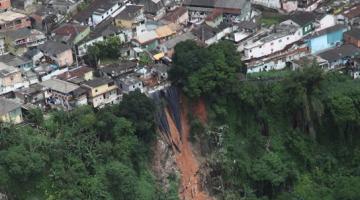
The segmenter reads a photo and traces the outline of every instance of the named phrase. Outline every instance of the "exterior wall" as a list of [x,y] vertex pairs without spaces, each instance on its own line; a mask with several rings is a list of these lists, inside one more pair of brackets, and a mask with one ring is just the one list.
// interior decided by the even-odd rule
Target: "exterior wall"
[[7,44],[8,50],[8,51],[12,52],[16,52],[17,49],[22,48],[34,47],[45,43],[46,39],[47,40],[45,35],[43,34],[39,34],[41,35],[28,35],[27,37],[23,38],[19,38],[15,40],[13,38],[6,36],[5,37],[5,43]]
[[336,17],[332,15],[326,15],[326,16],[322,18],[319,22],[319,27],[315,30],[317,31],[330,27],[336,25]]
[[187,23],[189,20],[189,14],[187,10],[184,14],[177,19],[176,23],[181,24],[187,24]]
[[247,59],[263,57],[276,52],[283,50],[286,46],[295,42],[301,39],[302,37],[302,29],[298,29],[294,34],[285,36],[277,39],[275,40],[269,41],[260,45],[255,46],[250,48],[244,47],[245,58]]
[[[107,104],[114,103],[116,103],[118,99],[117,88],[116,86],[110,86],[109,89],[104,92],[103,93],[96,96],[94,96],[90,97],[89,101],[93,106],[94,108],[101,107]],[[93,90],[95,89],[92,89],[91,92],[93,95]],[[98,93],[100,93],[99,91]]]
[[56,60],[58,64],[60,67],[72,65],[74,63],[72,51],[73,50],[69,49],[57,55],[56,56]]
[[101,14],[99,14],[93,13],[92,17],[93,23],[94,26],[100,23],[110,16],[118,9],[122,6],[121,3],[116,3],[118,4],[113,5],[110,9],[105,12]]
[[314,54],[325,50],[336,46],[337,44],[342,43],[343,37],[343,32],[347,31],[345,30],[341,30],[334,32],[311,39],[308,43],[308,45],[311,51],[311,54]]
[[251,0],[251,3],[254,4],[261,5],[265,7],[276,9],[280,9],[281,7],[281,1],[279,0]]
[[0,0],[0,10],[6,10],[10,8],[11,6],[11,1],[9,0]]
[[0,116],[0,122],[12,123],[17,124],[22,122],[23,120],[21,109],[22,108],[18,108],[4,115]]
[[11,74],[11,75],[4,77],[3,76],[0,80],[1,86],[6,87],[13,86],[18,83],[21,83],[23,80],[21,74],[21,72],[19,71],[17,72]]
[[143,86],[142,82],[137,82],[137,83],[129,85],[121,83],[121,88],[123,89],[124,93],[128,93],[137,90],[135,89],[139,89],[142,93],[143,91]]
[[93,78],[93,71],[92,71],[85,73],[83,77],[85,81],[86,80],[87,81],[88,80],[92,80]]
[[110,86],[109,87],[106,83],[105,85],[102,85],[98,87],[93,88],[89,89],[91,90],[90,95],[91,97],[95,97],[97,96],[105,93],[112,90],[117,89],[117,86],[116,85]]
[[18,19],[5,24],[0,24],[0,32],[4,32],[12,30],[15,30],[23,28],[31,27],[31,22],[29,18],[25,17],[24,18]]

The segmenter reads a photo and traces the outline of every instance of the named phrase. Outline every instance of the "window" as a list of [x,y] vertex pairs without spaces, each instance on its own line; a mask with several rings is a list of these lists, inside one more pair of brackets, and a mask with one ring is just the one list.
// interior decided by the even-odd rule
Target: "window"
[[272,41],[270,45],[273,45],[274,43]]
[[287,37],[287,40],[289,40],[289,37]]
[[281,41],[283,40],[279,39],[279,43],[283,42]]
[[96,90],[95,88],[95,92],[98,92],[97,88]]

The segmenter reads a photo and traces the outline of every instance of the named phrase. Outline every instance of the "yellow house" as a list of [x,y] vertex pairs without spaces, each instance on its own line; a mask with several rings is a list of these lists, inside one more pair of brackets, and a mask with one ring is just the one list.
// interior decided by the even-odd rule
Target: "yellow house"
[[115,24],[118,28],[119,27],[127,29],[131,29],[134,28],[137,24],[145,20],[144,13],[143,15],[144,10],[142,5],[127,5],[125,9],[118,14],[115,18]]
[[118,93],[118,88],[114,81],[111,79],[106,79],[98,78],[96,79],[90,80],[85,82],[82,86],[83,88],[87,89],[88,93],[88,100],[89,102],[94,108],[106,106],[104,105],[108,104],[112,104],[116,103],[120,101]]
[[12,123],[17,124],[22,122],[23,120],[21,108],[21,104],[18,103],[12,100],[4,98],[0,98],[0,123],[4,123],[2,122],[8,123]]

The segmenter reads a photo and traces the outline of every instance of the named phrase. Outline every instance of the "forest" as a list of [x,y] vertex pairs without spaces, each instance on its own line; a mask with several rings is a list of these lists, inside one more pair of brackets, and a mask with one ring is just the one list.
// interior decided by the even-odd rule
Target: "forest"
[[205,48],[200,47],[190,40],[175,47],[174,67],[171,74],[174,82],[183,89],[184,93],[195,101],[199,98],[205,99],[208,118],[207,124],[202,124],[194,115],[192,122],[192,143],[200,143],[202,156],[207,158],[207,165],[211,169],[205,179],[210,194],[218,199],[235,200],[241,199],[252,200],[317,200],[321,199],[332,200],[353,200],[360,199],[360,144],[360,84],[359,80],[353,80],[343,72],[325,72],[313,63],[294,71],[272,72],[244,75],[244,68],[239,61],[240,57],[231,43],[224,42]]
[[[325,72],[314,64],[310,64],[295,71],[275,72],[272,78],[266,78],[264,73],[247,75],[239,54],[231,43],[223,42],[204,48],[191,41],[185,41],[176,46],[170,78],[190,104],[200,99],[204,99],[207,115],[207,122],[203,123],[193,113],[189,113],[191,128],[190,139],[193,144],[200,147],[200,155],[206,159],[203,164],[207,169],[203,181],[210,196],[220,200],[360,200],[360,128],[360,80],[353,80],[344,73],[334,72]],[[177,177],[169,176],[170,187],[166,189],[158,183],[156,175],[152,170],[153,146],[159,137],[155,114],[158,108],[154,100],[137,91],[124,96],[123,101],[117,105],[113,105],[97,110],[87,106],[78,108],[70,112],[58,111],[43,113],[39,110],[32,110],[26,115],[27,123],[18,125],[0,124],[0,193],[6,194],[9,199],[67,199],[172,200],[179,199]]]
[[44,116],[40,110],[32,110],[27,116],[29,123],[16,126],[8,124],[1,124],[0,135],[0,191],[7,195],[9,199],[70,199],[74,200],[79,199],[99,200],[104,199],[172,199],[177,198],[177,187],[164,193],[161,188],[156,186],[155,179],[149,166],[151,157],[151,145],[156,138],[154,116],[155,106],[151,99],[137,91],[125,96],[121,104],[108,107],[95,111],[90,107],[81,107],[71,112],[55,111]]

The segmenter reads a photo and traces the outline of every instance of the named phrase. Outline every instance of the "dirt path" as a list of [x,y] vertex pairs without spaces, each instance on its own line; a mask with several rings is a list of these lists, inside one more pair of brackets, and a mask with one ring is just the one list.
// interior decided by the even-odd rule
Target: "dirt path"
[[199,164],[193,153],[192,149],[191,144],[189,140],[190,129],[187,115],[188,115],[186,106],[182,105],[181,121],[182,129],[182,141],[179,142],[179,138],[178,137],[180,134],[176,127],[174,122],[167,110],[166,109],[166,113],[167,119],[169,123],[171,134],[172,139],[174,144],[178,145],[179,150],[176,154],[176,163],[181,173],[181,179],[180,196],[181,200],[212,200],[201,188],[200,177],[198,173],[199,169]]

